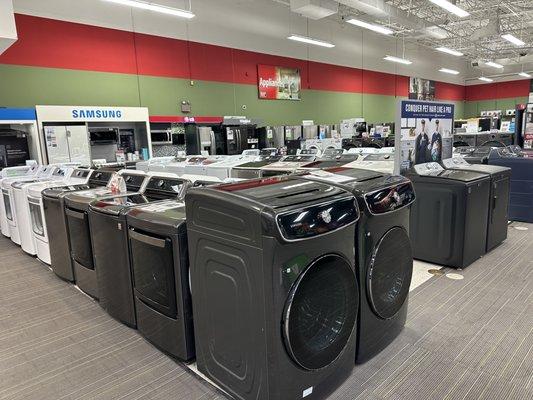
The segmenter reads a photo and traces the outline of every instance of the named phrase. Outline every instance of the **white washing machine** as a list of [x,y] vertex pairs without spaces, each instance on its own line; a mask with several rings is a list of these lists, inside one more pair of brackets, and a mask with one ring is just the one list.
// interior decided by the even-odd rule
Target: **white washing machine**
[[184,174],[197,175],[207,175],[207,169],[209,165],[211,165],[239,156],[217,155],[211,155],[213,156],[208,156],[208,158],[199,163],[191,164],[186,164]]
[[47,230],[44,215],[44,210],[42,198],[42,192],[44,189],[70,185],[86,184],[94,170],[82,168],[74,169],[69,179],[55,182],[53,181],[48,181],[40,183],[35,183],[28,186],[27,191],[27,199],[30,215],[30,228],[37,257],[46,264],[50,265],[51,261]]
[[50,176],[41,178],[36,181],[20,182],[16,182],[12,184],[12,204],[14,205],[15,217],[10,223],[10,232],[12,241],[20,245],[25,252],[31,255],[35,255],[36,251],[31,228],[29,205],[27,199],[29,187],[37,182],[46,182],[53,181],[60,182],[70,177],[74,169],[72,166],[55,166]]
[[[0,173],[0,191],[3,189],[1,184],[4,179],[20,178],[24,178],[32,176],[36,173],[38,169],[38,165],[27,165],[29,166],[8,167],[3,169]],[[9,237],[9,228],[7,224],[6,215],[6,211],[4,201],[4,196],[0,194],[0,225],[1,231],[5,236]]]
[[351,163],[344,165],[344,167],[349,168],[354,168],[365,169],[383,173],[394,174],[394,153],[375,153],[361,156],[355,161]]
[[140,161],[136,163],[136,169],[141,171],[146,172],[152,171],[152,168],[156,167],[160,167],[164,168],[164,165],[171,162],[175,161],[176,158],[173,156],[163,156],[161,157],[152,157],[151,159],[147,160]]
[[223,181],[231,178],[231,172],[232,168],[242,164],[255,161],[259,158],[259,150],[245,150],[242,155],[232,156],[228,158],[214,164],[207,165],[206,175],[216,177]]
[[204,156],[193,156],[187,158],[187,159],[169,163],[165,165],[165,169],[164,172],[172,173],[178,176],[185,174],[185,168],[191,165],[200,164],[208,158]]

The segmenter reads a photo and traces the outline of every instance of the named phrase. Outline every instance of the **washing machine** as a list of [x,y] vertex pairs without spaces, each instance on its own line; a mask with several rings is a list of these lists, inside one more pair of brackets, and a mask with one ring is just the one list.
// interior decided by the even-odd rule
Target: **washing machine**
[[[98,299],[98,289],[96,273],[94,265],[89,221],[88,216],[89,204],[93,201],[101,197],[112,195],[111,189],[105,187],[103,188],[97,188],[85,191],[78,191],[69,193],[64,196],[65,211],[67,223],[70,247],[70,254],[78,288],[93,298]],[[122,170],[120,173],[125,180],[127,193],[134,193],[139,192],[146,178],[146,174],[142,171],[130,170]]]
[[202,161],[198,163],[189,164],[185,165],[184,174],[195,175],[207,175],[207,169],[209,165],[212,165],[234,157],[239,157],[238,155],[234,156],[222,155],[211,155]]
[[42,190],[42,198],[44,213],[44,223],[47,228],[47,232],[50,255],[50,263],[52,271],[58,276],[63,279],[72,282],[76,281],[70,254],[70,245],[68,231],[67,218],[65,213],[64,200],[65,195],[69,193],[107,186],[115,172],[108,170],[94,170],[86,184],[50,188]]
[[86,184],[93,170],[84,168],[76,168],[72,173],[68,179],[59,181],[48,181],[40,183],[36,183],[32,184],[27,187],[27,200],[30,217],[30,229],[33,239],[33,243],[35,247],[35,252],[37,257],[46,264],[50,265],[51,261],[50,257],[49,240],[44,214],[44,210],[42,196],[42,191],[46,189],[65,186]]
[[179,176],[185,174],[186,167],[196,165],[200,165],[209,158],[205,156],[193,156],[185,159],[181,159],[174,162],[169,163],[165,165],[165,172],[171,173]]
[[314,161],[310,163],[303,165],[299,168],[299,171],[317,170],[337,167],[341,167],[356,161],[360,155],[347,153],[343,155],[343,151],[338,152],[335,149],[336,155],[331,153],[324,153],[321,158]]
[[288,175],[294,173],[302,167],[302,166],[314,161],[318,158],[313,154],[299,154],[297,155],[289,155],[274,163],[268,164],[261,168],[261,177],[267,177],[281,175]]
[[443,160],[442,164],[447,169],[477,172],[489,175],[491,179],[490,189],[489,206],[487,221],[487,235],[486,252],[488,252],[500,244],[507,238],[509,201],[511,181],[511,168],[488,165],[470,164],[461,158],[456,157]]
[[345,165],[346,168],[351,168],[366,169],[375,171],[383,173],[394,174],[394,154],[378,152],[374,154],[363,155],[356,160],[351,163]]
[[[38,169],[38,165],[27,166],[11,167],[5,168],[0,171],[0,192],[2,189],[2,183],[4,179],[14,179],[12,178],[25,179],[34,176]],[[7,222],[6,211],[6,203],[4,203],[4,199],[5,195],[3,193],[0,197],[0,227],[1,231],[4,236],[9,237],[10,235],[9,230],[9,226]],[[8,202],[7,205],[9,209],[9,213],[12,213],[10,202]],[[9,192],[7,189],[5,193],[9,199]]]
[[33,176],[26,178],[22,178],[4,179],[2,182],[2,188],[6,213],[6,220],[9,233],[8,235],[14,243],[20,245],[20,235],[18,229],[16,204],[14,196],[14,189],[13,185],[15,185],[18,192],[25,183],[31,183],[43,181],[51,178],[52,174],[58,169],[57,165],[48,165],[39,167],[37,173]]
[[476,133],[458,133],[453,135],[453,146],[456,147],[476,147],[478,144],[478,134]]
[[525,153],[522,153],[520,148],[513,146],[510,148],[505,148],[495,149],[488,158],[488,164],[491,165],[511,168],[512,172],[510,193],[509,216],[509,220],[533,223],[533,158],[527,157]]
[[12,184],[13,190],[13,197],[15,204],[16,220],[16,226],[10,225],[11,238],[18,236],[12,229],[17,229],[20,240],[20,245],[23,251],[33,256],[36,255],[36,245],[34,237],[32,233],[31,214],[28,199],[28,192],[31,187],[46,182],[52,182],[59,184],[69,179],[75,168],[59,166],[55,170],[50,177],[43,179],[38,182],[31,182],[21,183],[19,182]]
[[231,177],[234,178],[245,179],[249,179],[258,178],[262,176],[262,168],[270,164],[276,163],[282,159],[282,156],[274,152],[267,154],[262,153],[259,159],[252,161],[233,167],[231,171]]
[[354,248],[353,237],[359,213],[354,197],[346,191],[327,184],[298,180],[288,175],[188,191],[186,197],[187,223],[197,365],[198,370],[235,398],[247,400],[258,399],[322,399],[339,386],[352,370],[354,364],[359,296],[354,266]]
[[418,201],[414,204],[411,215],[411,237],[413,248],[414,258],[440,265],[444,265],[454,268],[464,268],[480,258],[486,253],[487,243],[487,235],[482,233],[486,233],[488,228],[487,219],[489,212],[489,200],[491,181],[490,175],[473,171],[453,170],[446,170],[438,163],[433,162],[416,165],[405,174],[412,181],[417,194]]
[[126,214],[133,284],[134,301],[136,313],[137,329],[148,341],[167,354],[182,361],[192,360],[195,356],[191,295],[189,283],[187,235],[185,223],[186,212],[183,204],[175,200],[164,201],[135,207]]
[[[237,156],[233,156],[224,160],[207,166],[206,175],[216,177],[223,181],[231,177],[231,173],[232,169],[239,166],[253,161],[258,159],[259,155],[259,151],[254,149],[255,150],[245,150],[242,155]],[[247,152],[251,152],[252,151],[255,153],[250,154]]]
[[401,333],[406,321],[413,267],[413,258],[409,235],[409,222],[411,207],[415,200],[415,192],[411,183],[405,177],[392,175],[369,170],[339,167],[323,171],[315,171],[300,177],[300,179],[319,181],[337,186],[351,192],[356,196],[361,214],[355,233],[355,263],[360,296],[359,305],[358,331],[355,362],[363,363],[373,357],[389,345]]
[[148,172],[153,170],[154,166],[158,165],[159,166],[163,166],[168,163],[172,162],[176,160],[176,156],[163,156],[161,157],[153,157],[148,160],[138,161],[136,164],[136,169],[141,171]]
[[135,311],[128,241],[128,232],[126,220],[126,212],[137,206],[163,200],[183,198],[187,188],[191,186],[191,182],[182,178],[165,175],[152,175],[139,193],[100,198],[89,205],[88,217],[90,226],[94,265],[96,272],[100,305],[114,318],[132,327],[136,327]]

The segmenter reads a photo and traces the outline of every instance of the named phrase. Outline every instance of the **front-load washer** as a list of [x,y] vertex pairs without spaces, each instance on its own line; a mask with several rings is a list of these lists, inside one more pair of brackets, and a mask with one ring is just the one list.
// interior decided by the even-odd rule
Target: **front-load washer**
[[412,276],[413,264],[412,250],[409,238],[409,219],[411,206],[415,200],[415,193],[412,185],[406,178],[369,170],[346,168],[341,167],[322,171],[313,171],[299,179],[317,180],[343,188],[356,196],[361,212],[361,217],[356,226],[355,239],[355,263],[360,294],[356,362],[362,363],[370,359],[386,347],[397,337],[404,327],[407,315],[409,291]]
[[288,175],[296,172],[300,168],[304,165],[308,164],[316,160],[316,155],[310,154],[300,154],[296,155],[289,155],[283,158],[279,161],[274,163],[269,164],[261,168],[261,176],[265,177],[281,175]]
[[48,181],[40,183],[31,184],[27,189],[27,199],[30,215],[30,226],[34,241],[36,253],[37,257],[46,264],[50,265],[51,263],[49,244],[49,236],[45,220],[42,191],[46,189],[76,185],[86,184],[93,170],[84,168],[78,168],[74,170],[69,178],[63,181]]
[[189,361],[195,357],[193,326],[193,317],[191,307],[191,294],[189,288],[187,233],[185,223],[186,215],[183,203],[175,200],[166,200],[132,208],[126,215],[127,223],[137,325],[137,329],[147,340],[166,353],[180,360]]
[[[97,188],[85,191],[76,191],[65,195],[65,211],[67,220],[70,248],[70,254],[78,288],[93,298],[98,299],[98,287],[96,274],[93,257],[91,237],[91,230],[88,217],[89,206],[91,202],[99,198],[109,196],[113,194],[110,188],[107,187],[103,188]],[[144,172],[135,170],[122,170],[119,174],[123,177],[126,184],[126,193],[136,193],[141,189],[147,176]]]
[[12,211],[10,201],[5,201],[5,199],[9,199],[9,189],[3,190],[2,187],[3,187],[2,182],[9,179],[26,179],[35,175],[39,169],[38,165],[32,165],[30,166],[25,166],[4,168],[0,173],[0,191],[2,191],[2,195],[0,195],[0,228],[3,235],[7,237],[10,237],[9,226],[7,220],[7,212],[11,215]]
[[354,365],[358,303],[359,297],[353,261],[355,256],[353,238],[356,221],[359,215],[354,196],[343,190],[323,183],[297,180],[293,177],[283,176],[191,190],[186,194],[187,224],[196,352],[198,370],[234,397],[240,399],[323,399],[349,375]]
[[114,318],[132,327],[136,327],[136,321],[128,241],[128,231],[126,219],[126,213],[134,207],[163,200],[183,198],[187,188],[191,185],[190,181],[181,178],[164,175],[151,175],[147,183],[140,193],[121,195],[101,198],[91,203],[88,215],[90,226],[94,265],[96,272],[100,305]]
[[44,222],[47,228],[48,241],[50,253],[50,263],[52,271],[58,276],[63,279],[71,282],[75,281],[74,272],[70,254],[70,246],[68,230],[67,219],[65,212],[64,199],[66,194],[78,191],[83,191],[108,185],[115,172],[108,170],[94,170],[90,176],[89,181],[85,184],[50,188],[42,190],[42,198],[44,213]]
[[500,244],[507,238],[509,201],[511,181],[511,169],[506,167],[477,164],[470,164],[460,157],[446,159],[442,161],[443,166],[447,169],[470,171],[482,173],[489,175],[491,179],[489,205],[489,209],[487,221],[487,238],[486,251],[488,252]]
[[[32,233],[31,214],[28,200],[28,191],[33,186],[45,182],[53,182],[57,184],[69,179],[74,169],[71,167],[60,166],[55,169],[50,178],[42,179],[38,182],[16,183],[12,184],[13,190],[13,198],[15,203],[16,217],[16,224],[14,228],[17,230],[20,240],[20,245],[23,251],[33,256],[36,255],[36,245],[34,236]],[[13,233],[13,226],[10,226],[10,232]],[[17,233],[16,233],[11,236],[15,237]]]
[[417,201],[412,208],[410,229],[414,258],[440,265],[456,268],[464,268],[483,256],[486,252],[487,242],[487,216],[489,212],[490,176],[479,172],[456,170],[446,170],[438,163],[433,162],[417,165],[405,174],[412,181],[417,194]]

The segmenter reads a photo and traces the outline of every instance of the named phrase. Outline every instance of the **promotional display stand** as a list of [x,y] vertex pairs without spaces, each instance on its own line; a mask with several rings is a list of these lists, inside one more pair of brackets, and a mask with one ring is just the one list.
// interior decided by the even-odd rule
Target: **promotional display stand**
[[[0,139],[0,169],[9,166],[24,165],[26,160],[31,159],[37,160],[40,164],[42,162],[36,118],[36,113],[34,109],[12,108],[0,108],[0,132],[2,132]],[[16,131],[21,134],[15,135]]]

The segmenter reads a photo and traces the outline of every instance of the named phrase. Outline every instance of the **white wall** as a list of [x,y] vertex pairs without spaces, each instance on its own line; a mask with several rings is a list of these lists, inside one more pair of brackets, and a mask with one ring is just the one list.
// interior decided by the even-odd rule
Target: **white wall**
[[[271,0],[192,0],[192,10],[197,16],[191,21],[142,10],[133,10],[127,7],[98,0],[14,0],[15,11],[20,13],[131,31],[182,39],[278,55],[378,71],[433,79],[463,85],[468,63],[463,59],[450,56],[413,44],[406,44],[405,57],[413,61],[412,66],[403,66],[384,61],[383,57],[388,54],[402,56],[402,45],[399,41],[332,20],[310,21],[308,34],[306,20],[290,12],[287,7]],[[305,34],[336,43],[336,48],[328,49],[296,43],[285,39],[291,33]],[[186,9],[188,0],[151,0],[158,3]],[[442,66],[463,72],[458,77],[437,72]]]

